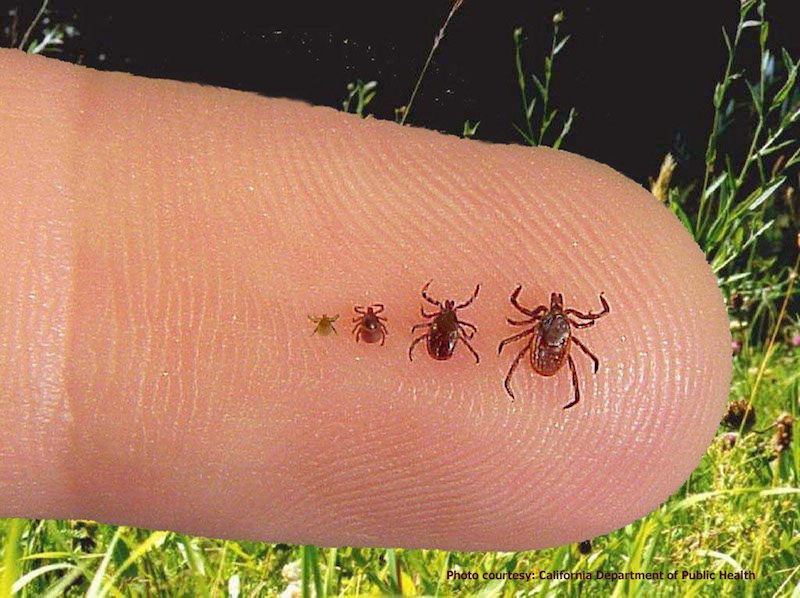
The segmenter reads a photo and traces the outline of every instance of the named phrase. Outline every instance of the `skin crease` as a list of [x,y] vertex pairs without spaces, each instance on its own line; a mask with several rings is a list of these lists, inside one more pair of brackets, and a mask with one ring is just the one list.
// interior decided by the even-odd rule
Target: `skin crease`
[[[602,164],[562,151],[482,143],[248,93],[92,70],[4,49],[0,54],[0,186],[3,283],[0,287],[0,378],[6,423],[0,429],[0,517],[80,518],[224,538],[315,544],[512,551],[539,548],[584,540],[616,529],[654,510],[688,478],[714,435],[726,401],[731,374],[730,337],[723,299],[703,255],[679,222],[642,187]],[[576,335],[600,358],[600,371],[574,346],[582,402],[564,412],[573,395],[568,366],[553,377],[534,376],[526,360],[511,381],[518,399],[512,404],[502,382],[522,340],[497,355],[498,341],[522,330],[504,320],[522,317],[507,300],[517,283],[524,285],[519,302],[532,309],[560,291],[567,307],[598,312],[603,290],[612,312]],[[430,279],[433,298],[465,301],[480,282],[480,295],[459,317],[479,327],[472,343],[482,358],[479,366],[462,344],[450,361],[433,361],[422,343],[409,363],[410,326],[419,323],[420,289]],[[352,306],[385,303],[389,332],[385,346],[352,342]],[[315,336],[307,315],[340,314],[338,334]]]

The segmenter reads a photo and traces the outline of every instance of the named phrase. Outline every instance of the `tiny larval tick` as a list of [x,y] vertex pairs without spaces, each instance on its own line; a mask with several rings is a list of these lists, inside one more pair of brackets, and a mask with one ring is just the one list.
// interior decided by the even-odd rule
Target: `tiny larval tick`
[[379,314],[383,312],[385,308],[383,304],[373,304],[365,308],[361,306],[355,306],[354,310],[358,315],[353,318],[355,325],[352,331],[355,336],[356,343],[361,339],[366,343],[374,343],[380,340],[380,344],[384,345],[386,335],[389,333],[384,323],[388,320]]
[[329,316],[324,314],[320,317],[308,315],[308,319],[317,325],[311,335],[318,334],[321,336],[327,336],[331,334],[331,332],[338,334],[333,324],[339,318],[338,314],[334,316]]
[[549,309],[545,304],[531,310],[519,304],[518,298],[523,285],[518,285],[510,297],[511,304],[529,318],[519,321],[507,318],[508,323],[517,326],[530,326],[527,330],[503,340],[498,347],[498,354],[502,352],[505,345],[531,335],[531,337],[513,361],[504,382],[506,390],[513,401],[515,397],[510,387],[510,380],[525,353],[529,352],[531,368],[538,374],[548,377],[557,373],[566,361],[571,371],[575,398],[562,409],[568,409],[580,401],[580,389],[574,361],[569,352],[573,342],[593,361],[595,373],[599,367],[599,360],[581,341],[572,334],[572,329],[588,328],[595,324],[595,320],[609,313],[611,308],[601,292],[599,297],[604,310],[596,313],[582,313],[574,309],[564,309],[562,294],[552,292]]
[[[409,348],[409,359],[413,361],[412,353],[415,346],[423,340],[427,338],[427,349],[430,356],[437,360],[446,360],[451,358],[459,339],[464,343],[476,359],[477,364],[480,360],[479,356],[469,343],[477,329],[473,324],[460,320],[457,315],[457,311],[470,305],[477,296],[481,285],[477,285],[473,294],[470,299],[463,303],[456,305],[454,300],[448,300],[443,303],[428,296],[427,292],[432,280],[426,283],[421,292],[423,298],[428,302],[438,307],[439,312],[426,313],[421,305],[421,313],[424,318],[434,319],[430,322],[418,324],[412,327],[412,334],[419,328],[428,328],[427,332],[413,341]],[[471,329],[471,333],[467,331],[465,327]]]

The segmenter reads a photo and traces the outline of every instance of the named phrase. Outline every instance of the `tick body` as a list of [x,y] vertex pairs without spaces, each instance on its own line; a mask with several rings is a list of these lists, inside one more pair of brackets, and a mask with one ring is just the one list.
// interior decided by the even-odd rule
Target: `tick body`
[[427,313],[421,305],[421,315],[432,321],[412,326],[412,334],[418,329],[427,327],[427,332],[413,341],[409,348],[409,359],[413,360],[413,351],[417,344],[423,340],[427,341],[427,349],[430,356],[437,360],[446,360],[452,357],[459,340],[464,343],[479,363],[480,358],[468,341],[472,339],[477,329],[474,325],[459,319],[457,311],[470,305],[477,296],[481,285],[477,285],[473,294],[466,302],[456,305],[455,301],[449,299],[443,303],[430,297],[427,292],[432,281],[427,282],[421,292],[423,299],[439,308],[439,311]]
[[308,319],[312,322],[316,324],[316,326],[312,334],[318,334],[321,336],[327,336],[331,334],[331,332],[338,334],[333,324],[339,318],[338,314],[334,316],[329,316],[324,314],[320,317],[308,315]]
[[365,308],[361,306],[355,306],[354,309],[357,315],[352,319],[355,325],[352,331],[355,336],[355,341],[363,340],[366,343],[375,343],[379,341],[382,346],[385,342],[385,338],[388,333],[385,323],[387,321],[385,317],[377,315],[384,311],[384,306],[381,304],[373,304]]
[[529,353],[530,365],[537,374],[548,377],[555,375],[567,362],[571,371],[574,394],[573,400],[562,408],[567,409],[578,403],[580,399],[580,389],[574,361],[570,353],[573,344],[577,345],[593,362],[595,373],[599,367],[599,360],[573,333],[573,329],[593,327],[596,320],[609,313],[610,308],[602,293],[599,295],[603,309],[597,313],[590,312],[585,314],[573,309],[563,309],[563,296],[559,293],[551,293],[550,306],[541,305],[532,310],[519,304],[518,297],[523,286],[519,285],[511,295],[510,300],[513,306],[529,318],[520,321],[507,318],[508,323],[517,326],[530,326],[527,330],[503,340],[498,347],[498,353],[501,353],[506,344],[525,338],[530,337],[513,362],[504,381],[504,387],[513,401],[515,397],[509,383],[525,352]]

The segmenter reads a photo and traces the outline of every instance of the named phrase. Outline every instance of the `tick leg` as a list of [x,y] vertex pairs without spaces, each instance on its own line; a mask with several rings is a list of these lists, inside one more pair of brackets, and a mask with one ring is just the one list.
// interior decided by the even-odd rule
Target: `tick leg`
[[377,304],[373,304],[373,306],[379,308],[375,311],[373,312],[376,314],[378,314],[384,311],[385,308],[383,304],[375,303]]
[[379,324],[381,329],[384,334],[388,334],[388,329],[386,325],[384,323],[380,322]]
[[458,324],[462,326],[465,326],[472,329],[473,331],[477,331],[477,327],[471,323],[459,320],[458,319]]
[[381,336],[381,346],[385,345],[386,331],[384,327],[381,331],[382,335]]
[[515,397],[511,389],[510,385],[510,381],[515,371],[524,355],[531,347],[531,342],[528,342],[518,354],[512,363],[510,368],[504,381],[504,386],[512,401],[514,401]]
[[574,361],[571,355],[568,355],[568,361],[569,365],[572,375],[572,382],[574,390],[574,399],[569,403],[563,407],[564,410],[568,409],[578,403],[580,399],[579,383]]
[[564,310],[564,314],[571,314],[576,316],[582,319],[591,320],[599,318],[605,315],[610,312],[610,308],[607,302],[602,293],[599,295],[602,306],[603,306],[603,310],[599,312],[589,312],[588,314],[584,314],[574,309],[568,309]]
[[417,329],[425,327],[430,327],[430,324],[428,323],[419,323],[421,324],[414,325],[411,330],[412,335]]
[[365,312],[363,306],[354,306],[354,310],[355,312],[360,314],[365,315]]
[[458,327],[460,332],[466,339],[470,339],[470,341],[473,337],[475,332],[469,332],[469,333],[463,328],[462,328],[460,323],[459,322]]
[[573,335],[571,340],[577,344],[581,349],[594,363],[594,372],[597,373],[599,366],[599,361],[597,357],[579,340]]
[[480,289],[480,285],[479,283],[476,287],[474,292],[470,299],[463,303],[456,306],[455,309],[460,309],[466,307],[472,303],[477,296]]
[[502,341],[498,347],[498,354],[502,354],[501,353],[505,345],[509,343],[514,342],[526,336],[534,333],[538,327],[538,322],[533,327],[528,330],[522,332],[511,337],[507,338]]
[[431,318],[437,316],[441,312],[438,312],[428,313],[424,311],[424,308],[421,304],[420,309],[421,315],[426,318]]
[[512,325],[521,326],[530,324],[536,322],[542,318],[538,316],[527,320],[518,321],[511,318],[507,318],[507,322]]
[[589,327],[594,326],[596,320],[590,320],[585,322],[581,322],[575,321],[570,318],[567,318],[572,327],[577,328],[585,328]]
[[461,338],[461,339],[474,356],[476,360],[476,364],[480,363],[480,359],[477,353],[470,344],[466,338]]
[[331,323],[337,321],[339,318],[340,317],[338,313],[337,315],[331,318],[329,318],[329,320]]
[[432,279],[426,283],[421,292],[423,298],[430,303],[437,306],[441,309],[443,306],[440,302],[431,298],[427,295],[427,290],[432,282]]
[[309,315],[307,316],[310,321],[317,324],[320,322],[321,318]]
[[511,304],[520,311],[528,316],[535,317],[547,311],[547,307],[543,305],[538,306],[535,310],[531,311],[531,310],[520,305],[518,301],[518,297],[522,289],[522,285],[518,285],[515,290],[512,294],[510,298]]
[[330,326],[334,333],[338,335],[338,333],[334,326],[331,324]]
[[359,342],[362,331],[361,328],[359,328],[356,334],[356,339],[355,337],[356,342]]
[[416,345],[421,341],[429,336],[429,334],[425,334],[415,339],[412,343],[409,348],[409,352],[408,353],[410,361],[413,361],[412,352]]
[[359,322],[353,327],[352,332],[353,333],[355,333],[361,326],[361,322]]
[[381,316],[376,316],[378,320],[384,321],[388,321],[389,320],[385,317]]
[[352,320],[353,323],[358,322],[362,320],[363,320],[363,316],[357,316],[359,315],[355,316],[354,316]]

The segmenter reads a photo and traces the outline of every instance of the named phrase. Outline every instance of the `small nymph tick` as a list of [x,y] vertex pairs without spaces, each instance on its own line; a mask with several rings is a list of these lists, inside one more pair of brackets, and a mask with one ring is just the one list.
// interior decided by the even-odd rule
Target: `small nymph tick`
[[[458,305],[452,300],[447,300],[444,304],[428,296],[427,291],[432,281],[427,282],[420,293],[425,300],[439,308],[439,312],[426,313],[421,305],[421,315],[433,321],[419,324],[412,327],[412,335],[418,328],[428,328],[427,332],[413,341],[409,348],[409,359],[413,360],[412,353],[415,346],[423,340],[427,338],[427,349],[430,356],[437,360],[446,360],[451,357],[459,340],[463,342],[475,357],[477,364],[480,360],[479,356],[469,343],[477,329],[473,324],[460,320],[457,315],[456,311],[470,305],[477,296],[481,285],[477,285],[471,298],[465,302]],[[470,328],[471,332],[466,331],[465,327]]]
[[331,332],[338,334],[333,324],[339,318],[338,314],[334,316],[329,316],[324,314],[320,317],[308,315],[308,319],[317,325],[311,335],[318,334],[321,336],[327,336],[331,334]]
[[384,311],[384,304],[374,304],[367,307],[365,312],[363,306],[355,306],[354,309],[357,315],[352,319],[355,325],[352,331],[355,336],[356,343],[361,339],[366,343],[374,343],[380,340],[380,344],[384,346],[385,337],[388,333],[385,323],[387,319],[379,314]]
[[[523,286],[519,285],[511,295],[510,300],[513,306],[530,318],[520,321],[507,318],[508,323],[517,326],[531,326],[527,330],[503,340],[498,347],[498,353],[501,353],[506,344],[528,336],[532,336],[513,361],[504,382],[505,388],[513,401],[515,397],[510,387],[511,377],[526,352],[530,353],[530,363],[533,371],[543,376],[551,376],[557,373],[566,361],[571,371],[575,398],[562,409],[568,409],[580,401],[580,392],[576,368],[570,352],[571,344],[575,343],[594,363],[594,373],[598,370],[599,360],[583,343],[572,334],[572,328],[585,328],[593,326],[596,320],[610,312],[609,305],[601,292],[600,299],[603,308],[601,312],[584,314],[574,309],[563,309],[563,296],[559,293],[552,293],[549,308],[543,304],[532,310],[519,304],[517,299]],[[568,316],[573,316],[581,321],[577,321]]]

